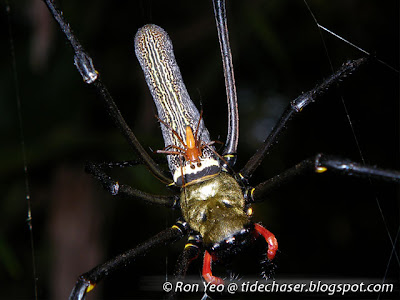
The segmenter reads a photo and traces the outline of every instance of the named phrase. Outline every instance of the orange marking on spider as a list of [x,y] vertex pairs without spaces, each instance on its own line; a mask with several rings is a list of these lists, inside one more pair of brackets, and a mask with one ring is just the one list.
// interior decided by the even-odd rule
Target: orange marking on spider
[[[195,168],[194,162],[198,166],[196,167],[201,167],[201,163],[200,158],[202,155],[203,149],[215,143],[215,141],[205,144],[198,138],[198,131],[200,123],[202,116],[202,111],[200,116],[195,133],[194,135],[192,129],[188,124],[186,127],[186,142],[184,142],[183,138],[167,123],[162,120],[157,116],[156,117],[159,121],[171,130],[171,131],[177,138],[184,147],[180,147],[176,145],[167,145],[164,149],[155,151],[157,153],[161,153],[173,155],[180,155],[184,157],[186,161],[190,162],[191,168]],[[174,149],[178,151],[176,151],[168,149]]]

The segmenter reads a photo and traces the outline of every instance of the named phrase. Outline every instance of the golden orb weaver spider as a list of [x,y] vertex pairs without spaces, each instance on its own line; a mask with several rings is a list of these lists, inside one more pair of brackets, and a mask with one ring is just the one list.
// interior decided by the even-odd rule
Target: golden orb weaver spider
[[[293,161],[294,163],[300,160],[295,160],[297,161]],[[220,101],[223,102],[225,101]],[[244,123],[243,121],[242,123]],[[178,55],[177,54],[177,56],[178,56]],[[103,75],[104,75],[104,74],[103,73]],[[318,75],[318,77],[319,77],[319,76]],[[242,136],[243,138],[243,135]],[[327,152],[328,152],[328,151],[327,150]],[[304,159],[304,156],[303,157]],[[290,165],[290,164],[289,163],[289,165]]]

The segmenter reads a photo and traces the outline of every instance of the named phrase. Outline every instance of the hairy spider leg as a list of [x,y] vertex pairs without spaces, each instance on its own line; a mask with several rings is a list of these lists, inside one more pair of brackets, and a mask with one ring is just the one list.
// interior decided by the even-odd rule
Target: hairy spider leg
[[84,300],[87,292],[90,292],[103,277],[107,276],[111,273],[124,267],[139,257],[145,254],[148,250],[167,243],[172,243],[178,241],[186,235],[188,231],[188,227],[187,223],[178,221],[176,224],[169,228],[162,231],[156,235],[132,249],[125,252],[104,263],[81,275],[78,279],[69,297],[70,300]]
[[56,6],[53,0],[43,0],[54,18],[59,25],[75,54],[74,57],[74,63],[85,83],[94,86],[95,90],[105,102],[108,112],[112,120],[119,129],[131,147],[138,156],[141,161],[145,164],[156,178],[167,184],[172,184],[171,179],[158,165],[150,156],[143,147],[127,124],[105,85],[100,79],[100,75],[95,68],[92,59],[85,51],[83,47],[73,33],[69,24],[65,20],[63,14]]

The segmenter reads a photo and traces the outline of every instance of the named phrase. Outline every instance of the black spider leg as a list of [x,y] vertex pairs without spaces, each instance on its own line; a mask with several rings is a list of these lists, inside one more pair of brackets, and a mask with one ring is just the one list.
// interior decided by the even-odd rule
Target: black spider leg
[[[158,195],[150,194],[134,188],[128,185],[121,184],[117,181],[113,179],[104,172],[103,169],[104,168],[103,164],[99,164],[88,162],[85,167],[85,171],[90,174],[98,180],[99,180],[105,190],[106,190],[113,195],[117,195],[125,197],[132,198],[140,199],[147,202],[151,204],[155,204],[160,205],[171,208],[176,208],[179,204],[179,195],[172,196]],[[116,166],[121,167],[130,166],[130,164],[123,165],[117,162],[116,165],[110,164],[105,164],[109,167],[114,167]]]
[[348,159],[322,154],[317,154],[317,155],[302,161],[293,167],[270,179],[257,185],[255,188],[248,188],[245,192],[245,198],[247,203],[259,202],[265,199],[265,196],[277,188],[298,176],[308,172],[325,173],[323,172],[331,171],[346,175],[360,177],[374,178],[387,181],[400,183],[400,171],[383,169],[354,162]]
[[320,84],[319,84],[311,90],[303,94],[291,102],[285,110],[277,123],[261,146],[245,165],[240,172],[241,177],[245,180],[248,180],[267,154],[271,147],[277,142],[278,138],[286,128],[287,125],[294,115],[300,112],[309,104],[318,100],[320,96],[324,94],[330,87],[346,77],[356,70],[367,61],[367,58],[359,58],[361,59],[348,61],[341,66],[341,68]]
[[[186,244],[185,245],[184,249],[181,253],[176,262],[174,271],[173,276],[173,280],[175,284],[179,281],[183,281],[190,263],[198,257],[201,251],[202,239],[200,235],[196,234],[197,235],[190,235]],[[170,293],[167,295],[167,299],[175,299],[177,295],[176,291],[173,288]]]
[[[141,165],[143,165],[143,162],[140,160],[128,160],[124,161],[116,161],[102,162],[100,163],[96,162],[95,164],[99,166],[102,169],[122,168],[131,167]],[[155,157],[154,160],[156,162],[159,164],[166,164],[166,161],[158,157]]]
[[115,257],[107,262],[102,264],[83,274],[79,277],[77,282],[70,295],[69,300],[80,300],[85,298],[86,293],[93,289],[96,284],[105,277],[109,276],[113,272],[125,267],[138,257],[147,253],[150,249],[163,244],[169,244],[178,240],[187,234],[188,226],[186,222],[177,222],[176,224],[152,237],[143,243],[128,251]]
[[228,108],[228,132],[224,150],[222,154],[224,158],[223,167],[225,168],[234,166],[237,158],[237,149],[239,134],[239,125],[238,108],[237,97],[234,74],[231,51],[230,47],[225,6],[225,0],[213,0],[214,13],[216,22],[224,71]]
[[56,20],[75,53],[74,58],[74,63],[81,75],[85,83],[92,85],[105,102],[108,113],[115,124],[119,129],[126,139],[131,147],[136,153],[140,159],[157,178],[164,183],[168,184],[172,184],[172,179],[168,176],[163,171],[144,149],[127,124],[114,101],[108,91],[105,85],[101,81],[99,77],[99,73],[95,70],[92,59],[85,51],[73,33],[68,23],[64,20],[62,12],[57,8],[52,0],[43,0],[47,6],[55,20]]

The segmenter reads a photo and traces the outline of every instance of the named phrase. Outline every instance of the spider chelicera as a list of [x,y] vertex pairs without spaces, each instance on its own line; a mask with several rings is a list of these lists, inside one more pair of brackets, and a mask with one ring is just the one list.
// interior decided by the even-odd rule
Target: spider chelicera
[[[288,179],[300,174],[307,169],[312,169],[319,173],[323,173],[330,169],[349,174],[382,178],[385,177],[390,180],[399,180],[399,173],[392,171],[382,170],[353,163],[347,160],[321,155],[317,155],[301,163],[295,168],[285,172],[279,177],[275,177],[253,188],[249,186],[247,181],[266,153],[275,142],[275,134],[281,133],[293,113],[298,112],[312,101],[312,97],[324,92],[326,88],[330,86],[329,80],[335,83],[342,78],[359,67],[364,61],[358,60],[347,64],[331,78],[325,81],[326,87],[317,87],[312,92],[312,96],[306,94],[294,101],[292,107],[286,111],[267,141],[242,169],[239,173],[234,173],[232,170],[235,164],[238,135],[236,131],[238,118],[235,114],[235,91],[231,88],[227,88],[228,92],[232,95],[227,102],[231,105],[229,129],[226,145],[220,157],[206,146],[204,150],[210,150],[209,156],[217,160],[220,168],[217,173],[213,168],[207,175],[207,180],[203,179],[203,174],[195,179],[196,183],[191,184],[191,179],[186,177],[190,170],[182,170],[186,162],[178,153],[170,153],[176,156],[169,156],[169,165],[172,172],[184,173],[184,179],[180,182],[175,180],[178,186],[183,184],[182,194],[180,198],[181,206],[186,196],[198,182],[205,182],[215,175],[227,173],[238,182],[244,200],[247,204],[241,206],[242,212],[247,212],[248,204],[263,199],[267,193]],[[110,113],[135,151],[143,161],[159,179],[168,184],[172,182],[145,152],[122,120],[118,110],[94,71],[85,52],[77,47],[76,52],[76,64],[80,69],[82,75],[86,77],[85,81],[95,86],[102,95],[109,106]],[[100,165],[93,164],[88,165],[88,171],[101,181],[105,188],[114,194],[125,194],[137,198],[167,206],[175,207],[179,201],[177,197],[152,196],[124,185],[118,184],[104,173]],[[236,248],[232,238],[240,241],[239,237],[234,233],[229,232],[224,238],[211,245],[209,241],[202,244],[201,238],[210,238],[206,233],[200,238],[196,233],[192,233],[192,241],[182,257],[186,263],[181,264],[175,273],[178,277],[184,275],[191,256],[196,256],[200,248],[206,246],[210,255],[206,255],[207,262],[213,254],[215,259],[221,259],[227,256],[224,249],[219,255],[213,245],[219,247],[225,239],[231,247]],[[110,264],[101,266],[93,271],[88,272],[81,278],[71,296],[75,298],[82,297],[94,284],[108,273],[126,263],[125,258],[119,257]],[[173,226],[162,234],[144,243],[141,248],[137,248],[128,254],[133,258],[157,244],[164,243],[190,233],[190,218],[186,217],[183,222]],[[249,236],[266,233],[266,240],[273,238],[258,227],[249,222],[241,225]],[[218,13],[219,4],[217,7],[217,23],[226,22],[222,12]],[[198,116],[190,119],[189,123],[194,130],[199,118]],[[201,125],[201,142],[210,143],[203,135],[206,129]],[[207,266],[204,271],[206,279],[211,276],[211,272]],[[168,136],[172,130],[162,127],[163,133]],[[177,142],[166,141],[166,146],[177,146]],[[205,221],[210,217],[201,213],[198,215]],[[224,25],[218,27],[219,33],[224,34]],[[221,43],[226,48],[225,53],[229,52],[227,42]],[[270,241],[270,250],[276,246],[274,241]],[[234,87],[234,81],[228,80],[228,86]],[[225,71],[231,67],[229,62],[226,62]],[[71,34],[67,32],[67,38],[73,38]],[[180,134],[182,139],[188,138],[184,134]],[[52,15],[56,16],[58,12],[54,11]],[[215,169],[217,164],[210,164]],[[226,252],[235,251],[229,248]],[[174,128],[175,132],[181,129]],[[244,238],[245,243],[250,242]],[[205,158],[204,152],[201,156]],[[47,1],[49,5],[52,1]]]

